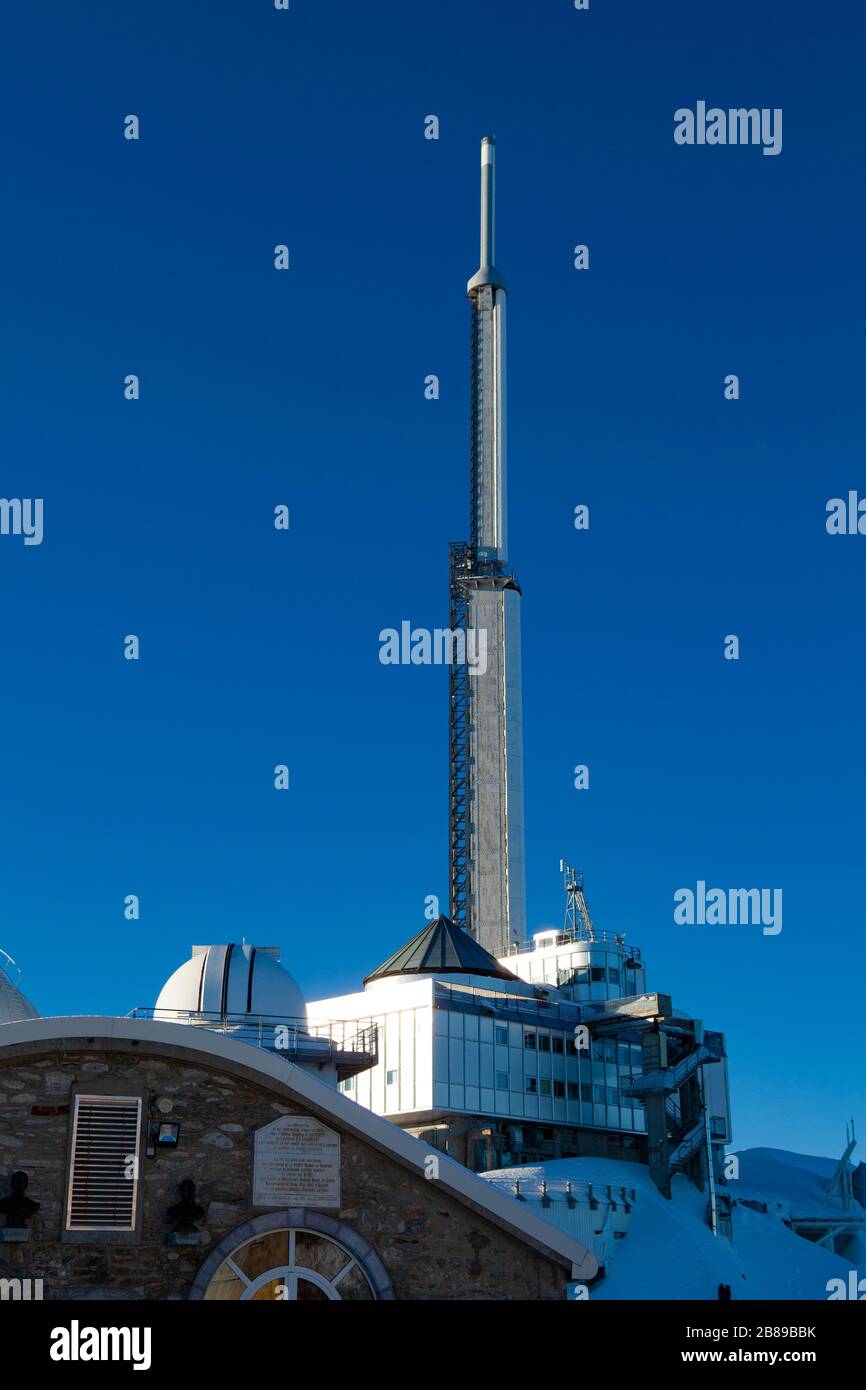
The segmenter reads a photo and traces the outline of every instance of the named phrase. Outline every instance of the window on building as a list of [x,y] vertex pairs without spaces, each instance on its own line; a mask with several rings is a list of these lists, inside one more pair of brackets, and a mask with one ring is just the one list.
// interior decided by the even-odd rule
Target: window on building
[[577,1047],[573,1038],[567,1038],[565,1044],[566,1055],[571,1056],[577,1056]]
[[509,1077],[507,1072],[496,1072],[496,1089],[499,1090],[504,1091],[508,1090],[509,1082]]
[[[206,1301],[343,1301],[374,1301],[375,1297],[371,1264],[376,1257],[372,1249],[355,1234],[352,1252],[337,1241],[313,1229],[281,1228],[265,1232],[232,1249],[214,1273],[201,1296]],[[230,1237],[217,1248],[224,1253]]]
[[398,1072],[396,1069],[386,1070],[386,1084],[389,1085],[396,1084],[398,1079]]
[[538,1085],[537,1078],[532,1076],[527,1076],[525,1079],[525,1092],[532,1094],[536,1094],[538,1090]]
[[560,1099],[565,1098],[565,1082],[558,1080],[553,1080],[553,1092],[554,1098]]
[[563,1054],[564,1050],[564,1045],[562,1037],[558,1036],[553,1036],[551,1039],[551,1049],[554,1054]]
[[608,982],[611,984],[620,984],[621,978],[619,967],[608,967]]
[[586,966],[580,966],[574,970],[572,983],[577,985],[588,983],[589,977],[589,968]]
[[539,1091],[542,1096],[551,1096],[551,1080],[544,1078],[542,1078],[539,1083]]
[[574,1082],[567,1082],[567,1099],[577,1101],[580,1097],[580,1089],[578,1083]]
[[542,1052],[550,1052],[550,1037],[546,1034],[538,1034],[538,1050]]
[[592,1103],[593,1097],[593,1089],[591,1083],[581,1083],[580,1086],[581,1096],[581,1100],[586,1103]]
[[355,1077],[349,1077],[342,1084],[342,1088],[345,1094],[355,1091]]
[[68,1231],[135,1231],[138,1199],[142,1101],[135,1097],[76,1095],[74,1104],[71,1155],[65,1224]]
[[494,1031],[495,1043],[499,1045],[508,1045],[508,1032],[507,1027],[496,1025]]
[[615,1106],[619,1104],[619,1094],[616,1088],[607,1087],[605,1088],[606,1096],[606,1102],[608,1105]]
[[593,1096],[595,1103],[600,1104],[606,1103],[606,1087],[602,1085],[595,1085],[593,1088]]
[[600,966],[592,966],[590,969],[590,978],[592,982],[603,982],[605,979],[605,968]]
[[526,1049],[536,1050],[536,1036],[535,1032],[526,1031],[524,1035],[524,1045]]

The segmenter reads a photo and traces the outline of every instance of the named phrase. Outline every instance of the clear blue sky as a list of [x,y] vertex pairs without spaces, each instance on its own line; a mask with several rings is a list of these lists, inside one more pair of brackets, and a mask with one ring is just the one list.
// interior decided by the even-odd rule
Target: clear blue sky
[[[864,537],[828,537],[825,502],[865,485],[863,407],[863,13],[851,3],[646,4],[443,0],[432,6],[294,0],[287,14],[263,0],[67,4],[51,0],[8,16],[1,100],[4,136],[2,496],[44,498],[44,544],[0,536],[3,647],[0,872],[0,942],[24,967],[23,985],[44,1012],[121,1012],[149,1002],[192,943],[241,937],[276,944],[310,998],[348,990],[422,924],[425,894],[446,895],[446,680],[442,669],[380,666],[377,632],[406,618],[425,627],[447,624],[447,542],[467,534],[468,278],[477,266],[478,139],[497,135],[499,264],[509,280],[510,548],[523,587],[529,926],[560,920],[559,856],[583,865],[595,920],[642,945],[655,986],[729,1036],[736,1142],[834,1153],[854,1112],[864,1141]],[[783,153],[675,145],[672,113],[701,99],[720,106],[783,107]],[[784,890],[784,931],[674,925],[673,892],[696,883]],[[740,662],[722,660],[724,634],[741,636]],[[125,634],[141,636],[141,661],[122,660]],[[275,504],[291,507],[290,533],[272,530]],[[571,268],[577,242],[590,244],[590,272]],[[123,378],[140,374],[142,400],[123,400]],[[292,270],[273,270],[275,244],[290,245]],[[591,506],[590,532],[574,532],[573,507]],[[274,765],[291,767],[291,791],[273,790]],[[723,376],[740,375],[741,400],[723,400]],[[590,791],[573,790],[571,769],[589,764]],[[424,401],[425,374],[441,376],[441,400]],[[123,919],[127,893],[141,895],[141,921]],[[128,113],[141,117],[140,141],[121,138]],[[440,141],[423,140],[425,115],[441,118]]]

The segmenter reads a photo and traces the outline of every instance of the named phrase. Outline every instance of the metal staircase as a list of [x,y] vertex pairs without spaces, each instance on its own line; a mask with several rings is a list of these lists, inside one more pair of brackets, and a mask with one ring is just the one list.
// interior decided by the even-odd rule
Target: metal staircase
[[671,1094],[679,1090],[697,1070],[699,1066],[720,1061],[723,1054],[722,1038],[720,1034],[707,1032],[702,1043],[677,1061],[672,1067],[643,1074],[631,1074],[620,1088],[626,1096],[639,1097],[648,1094]]
[[698,1150],[705,1142],[705,1123],[702,1117],[683,1136],[670,1152],[668,1162],[671,1171],[685,1164]]
[[666,1096],[665,1109],[670,1125],[669,1134],[673,1141],[668,1160],[671,1171],[685,1164],[688,1160],[701,1146],[705,1141],[705,1119],[702,1117],[695,1120],[684,1121],[680,1104],[674,1096]]

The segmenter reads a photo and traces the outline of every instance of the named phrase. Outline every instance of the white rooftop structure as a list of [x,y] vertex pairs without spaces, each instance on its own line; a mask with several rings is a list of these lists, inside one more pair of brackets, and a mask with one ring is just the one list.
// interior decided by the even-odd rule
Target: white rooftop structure
[[0,949],[0,1024],[4,1024],[36,1018],[41,1016],[28,998],[18,988],[17,981],[21,973],[11,957]]
[[244,942],[192,947],[192,957],[176,970],[162,988],[156,1004],[156,1016],[178,1020],[183,1013],[198,1014],[234,1015],[251,1014],[298,1020],[306,1019],[305,1000],[298,984],[279,961],[279,947],[255,947]]
[[320,1019],[309,1023],[304,995],[292,975],[281,965],[279,947],[251,945],[245,942],[193,946],[191,957],[172,974],[160,992],[154,1007],[133,1009],[133,1015],[222,1033],[301,1065],[334,1086],[375,1064],[377,1053],[377,1028],[362,1029]]

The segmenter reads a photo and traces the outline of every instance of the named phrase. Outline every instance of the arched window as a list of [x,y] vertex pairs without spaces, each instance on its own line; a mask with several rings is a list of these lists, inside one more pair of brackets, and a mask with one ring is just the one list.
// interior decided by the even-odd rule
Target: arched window
[[199,1271],[190,1293],[190,1298],[211,1301],[368,1301],[394,1297],[385,1269],[371,1247],[347,1225],[319,1213],[291,1211],[253,1219],[219,1243]]

